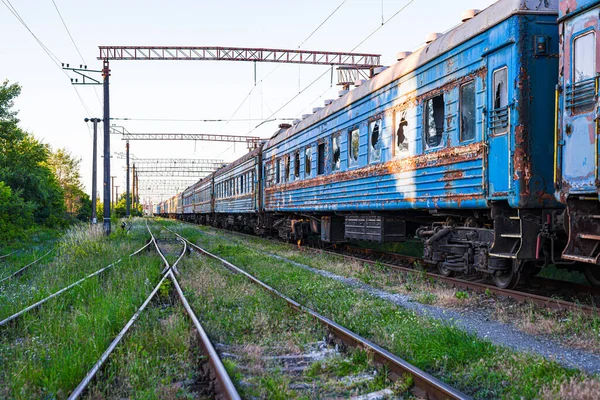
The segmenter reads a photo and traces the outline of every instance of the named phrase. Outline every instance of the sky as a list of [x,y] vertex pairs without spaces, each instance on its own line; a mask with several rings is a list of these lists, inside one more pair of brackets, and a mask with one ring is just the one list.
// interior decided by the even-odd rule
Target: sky
[[[0,79],[20,83],[23,91],[15,103],[23,128],[54,148],[65,148],[81,160],[81,171],[86,192],[91,193],[92,156],[92,125],[83,121],[87,117],[102,117],[102,86],[71,86],[69,78],[52,60],[30,33],[7,8],[9,1],[33,33],[61,62],[76,66],[86,63],[89,69],[101,69],[98,46],[122,45],[135,46],[223,46],[298,49],[349,52],[379,27],[380,29],[353,51],[382,55],[382,65],[394,64],[396,52],[416,49],[422,45],[427,33],[444,32],[459,24],[462,11],[470,9],[483,9],[496,1],[489,0],[311,0],[295,1],[253,0],[204,1],[112,0],[0,0],[0,58]],[[202,133],[271,136],[281,121],[267,122],[256,128],[266,118],[296,118],[323,104],[324,99],[336,99],[339,88],[327,73],[306,90],[308,85],[330,68],[326,66],[261,63],[256,64],[257,83],[255,87],[253,63],[221,61],[113,61],[110,65],[110,112],[112,118],[131,118],[111,121],[133,133]],[[138,158],[183,158],[235,160],[247,152],[245,144],[180,141],[131,141],[131,153]],[[122,191],[125,186],[125,161],[116,154],[125,152],[125,143],[119,136],[111,135],[111,172]],[[231,122],[143,121],[145,119],[225,119]],[[98,189],[101,193],[102,173],[102,158],[98,159]],[[72,42],[60,18],[57,8],[61,15],[77,47]],[[98,149],[100,155],[103,151],[100,125]],[[341,4],[339,8],[318,30],[314,31]],[[271,117],[279,109],[297,95],[295,99]],[[394,14],[410,2],[407,7],[391,19]]]

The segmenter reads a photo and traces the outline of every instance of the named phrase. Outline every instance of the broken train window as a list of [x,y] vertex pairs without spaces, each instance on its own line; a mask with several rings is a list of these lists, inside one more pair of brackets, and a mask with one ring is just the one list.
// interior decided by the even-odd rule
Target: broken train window
[[476,133],[476,101],[475,82],[471,81],[461,86],[460,91],[460,140],[465,141],[474,140]]
[[508,70],[506,66],[493,72],[493,88],[494,92],[493,105],[493,109],[490,114],[490,125],[493,134],[500,134],[508,132],[509,121],[508,80]]
[[351,167],[358,165],[359,147],[359,141],[360,137],[358,128],[351,130],[348,134],[348,165]]
[[294,161],[294,176],[295,178],[299,178],[300,174],[300,152],[298,151],[295,152]]
[[395,136],[395,156],[402,156],[408,153],[409,147],[408,131],[407,110],[401,110],[396,112],[395,121],[397,128]]
[[310,146],[307,146],[305,150],[305,177],[310,177],[311,175],[312,154],[312,150]]
[[381,127],[382,121],[383,120],[380,119],[370,122],[369,127],[370,136],[369,145],[369,162],[377,162],[381,160],[382,144],[382,131]]
[[425,142],[426,148],[433,148],[438,146],[441,144],[444,127],[444,98],[443,93],[425,101],[424,108],[424,124]]
[[285,176],[284,180],[291,180],[290,171],[290,157],[291,156],[287,155],[285,157]]
[[341,137],[340,133],[335,133],[332,137],[332,171],[336,171],[340,170],[341,164]]
[[317,153],[317,167],[318,167],[317,171],[317,175],[323,175],[325,172],[325,143],[323,142],[318,144]]

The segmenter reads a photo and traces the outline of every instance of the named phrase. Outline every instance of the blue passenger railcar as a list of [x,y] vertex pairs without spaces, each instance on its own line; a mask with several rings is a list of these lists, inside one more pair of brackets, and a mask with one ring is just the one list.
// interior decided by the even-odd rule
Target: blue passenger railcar
[[212,217],[214,202],[213,188],[214,180],[214,172],[200,181],[195,186],[194,215],[195,223],[206,224],[212,221],[211,215]]
[[214,173],[213,184],[214,199],[213,216],[213,222],[216,226],[240,230],[244,228],[255,229],[258,225],[259,211],[261,207],[261,194],[258,183],[260,178],[259,169],[261,162],[261,146],[232,163]]
[[562,39],[560,48],[561,62],[558,91],[559,101],[557,112],[556,165],[557,197],[567,205],[568,218],[565,219],[569,236],[568,243],[562,255],[564,259],[587,264],[584,269],[589,280],[600,286],[600,216],[598,162],[599,144],[598,140],[599,126],[598,90],[599,86],[600,60],[597,54],[600,50],[599,29],[600,0],[564,0],[560,2],[559,31]]
[[182,215],[179,217],[187,221],[191,221],[194,213],[194,186],[196,185],[191,185],[183,191],[182,196]]
[[353,239],[395,241],[417,234],[425,241],[425,260],[438,265],[443,274],[482,272],[491,274],[499,286],[515,285],[522,270],[546,263],[542,233],[552,227],[560,208],[553,195],[552,153],[553,119],[547,115],[554,103],[554,89],[558,73],[558,35],[557,24],[558,0],[501,0],[292,127],[281,131],[266,144],[263,151],[264,189],[264,210],[269,214],[268,227],[279,230],[280,235],[301,238],[306,231],[320,231],[322,239],[331,242]]

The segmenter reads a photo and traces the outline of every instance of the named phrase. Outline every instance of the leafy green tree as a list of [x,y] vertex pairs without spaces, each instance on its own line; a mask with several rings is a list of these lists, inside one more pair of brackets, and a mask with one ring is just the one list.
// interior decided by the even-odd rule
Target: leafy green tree
[[[33,136],[18,127],[17,112],[13,110],[14,100],[22,91],[18,84],[9,84],[6,80],[0,87],[0,182],[3,182],[3,200],[10,199],[8,204],[3,204],[1,220],[7,220],[11,218],[9,214],[19,215],[18,223],[13,221],[10,226],[25,228],[24,221],[39,223],[49,226],[60,226],[64,225],[65,210],[63,192],[52,171],[47,164],[50,153],[49,146],[38,141]],[[32,218],[24,217],[29,213]],[[5,188],[11,188],[9,193]],[[2,232],[8,237],[8,232]],[[5,230],[4,225],[1,230]]]

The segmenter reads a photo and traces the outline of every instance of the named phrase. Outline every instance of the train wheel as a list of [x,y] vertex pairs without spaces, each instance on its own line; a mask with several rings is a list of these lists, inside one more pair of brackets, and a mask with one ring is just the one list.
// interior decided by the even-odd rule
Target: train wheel
[[452,277],[456,275],[456,272],[447,268],[448,267],[444,266],[442,262],[439,262],[437,265],[439,272],[442,276],[447,277]]
[[493,283],[498,287],[502,289],[511,289],[517,286],[519,282],[521,275],[520,271],[516,270],[514,265],[506,271],[499,272],[496,274],[492,275]]
[[600,287],[600,266],[592,265],[586,265],[584,268],[584,273],[586,278],[590,284],[591,285],[595,287]]

